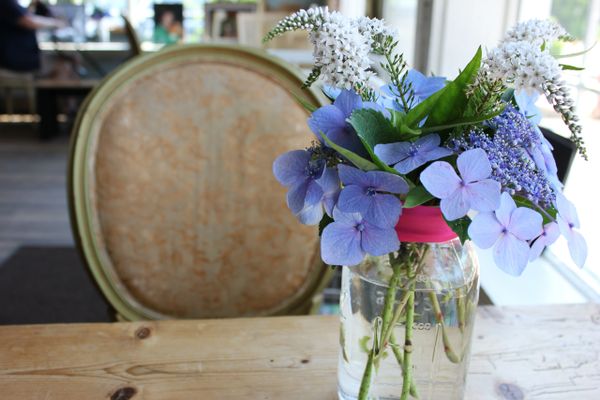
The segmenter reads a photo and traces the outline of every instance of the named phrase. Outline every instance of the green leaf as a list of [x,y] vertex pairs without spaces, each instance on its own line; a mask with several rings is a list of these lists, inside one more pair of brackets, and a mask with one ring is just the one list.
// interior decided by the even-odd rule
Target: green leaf
[[549,217],[549,216],[555,219],[557,214],[557,210],[552,207],[548,209],[544,209],[547,213],[540,212],[539,208],[534,205],[531,201],[523,197],[515,195],[513,199],[518,207],[525,207],[533,210],[541,214],[543,218],[543,225],[554,221]]
[[565,64],[559,64],[559,65],[563,70],[567,70],[580,71],[584,70],[586,68]]
[[513,104],[514,105],[516,105],[516,102],[514,98],[514,94],[515,90],[512,88],[508,88],[502,95],[501,99],[505,102],[509,102]]
[[351,162],[357,167],[362,170],[366,171],[377,170],[378,166],[372,162],[360,156],[355,153],[340,146],[331,141],[325,134],[321,133],[322,137],[326,143],[328,145],[339,153]]
[[313,113],[317,108],[317,107],[306,100],[302,98],[294,93],[291,93],[292,95],[299,104],[303,106],[303,108],[304,108],[311,113]]
[[327,225],[335,221],[329,216],[330,215],[325,214],[319,223],[319,236],[321,236],[323,231]]
[[468,227],[472,221],[466,216],[459,219],[451,221],[445,220],[448,225],[458,236],[462,244],[469,238],[468,233]]
[[409,191],[404,202],[403,207],[406,208],[412,208],[420,205],[434,198],[423,186],[417,186]]
[[372,148],[377,144],[391,143],[400,141],[401,139],[398,133],[392,124],[381,112],[371,109],[360,109],[353,112],[349,119],[349,123],[355,130],[360,138],[364,139],[367,144]]
[[359,347],[363,352],[368,353],[370,352],[368,345],[369,340],[371,339],[370,336],[364,336],[360,339],[359,340]]
[[397,142],[401,141],[401,137],[392,124],[382,113],[372,109],[361,109],[353,112],[349,119],[350,123],[355,130],[357,134],[374,163],[382,170],[399,175],[397,171],[388,166],[375,155],[374,148],[377,144],[381,144]]
[[403,141],[406,140],[420,136],[422,132],[420,129],[414,129],[412,128],[402,120],[398,122],[397,127]]
[[496,111],[490,114],[482,116],[478,116],[472,117],[462,118],[458,121],[450,123],[445,125],[429,127],[422,129],[422,133],[437,132],[451,128],[468,125],[473,125],[493,118],[497,116],[503,112],[506,106],[502,106]]
[[479,47],[474,57],[456,79],[447,84],[441,96],[440,95],[430,113],[425,124],[426,127],[445,125],[452,122],[457,121],[462,117],[467,106],[467,98],[466,91],[475,78],[479,70],[481,64],[482,52],[481,47]]
[[409,111],[404,120],[405,124],[409,126],[416,127],[427,115],[431,113],[440,97],[442,96],[447,89],[448,86],[445,87],[436,92],[432,95]]
[[400,122],[401,121],[405,119],[406,114],[400,111],[396,110],[389,110],[391,114],[391,124],[397,127]]

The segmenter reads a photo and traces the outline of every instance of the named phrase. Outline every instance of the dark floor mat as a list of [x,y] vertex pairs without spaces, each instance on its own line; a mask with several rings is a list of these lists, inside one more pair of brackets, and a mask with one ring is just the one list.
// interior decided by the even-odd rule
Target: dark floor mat
[[75,322],[112,322],[114,318],[110,306],[97,288],[82,262],[76,249],[71,247],[21,247],[0,266],[0,324],[70,323]]

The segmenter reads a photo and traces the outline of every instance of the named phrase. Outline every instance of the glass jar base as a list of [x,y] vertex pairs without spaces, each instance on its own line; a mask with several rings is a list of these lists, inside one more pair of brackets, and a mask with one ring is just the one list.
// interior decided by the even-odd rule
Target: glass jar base
[[346,393],[338,386],[337,395],[338,393],[338,399],[341,400],[357,400],[357,397]]
[[[358,397],[350,394],[346,393],[338,386],[337,395],[338,393],[338,399],[341,400],[358,400]],[[400,398],[398,397],[377,397],[373,398],[371,395],[369,398],[370,400],[374,399],[379,400],[397,400]]]

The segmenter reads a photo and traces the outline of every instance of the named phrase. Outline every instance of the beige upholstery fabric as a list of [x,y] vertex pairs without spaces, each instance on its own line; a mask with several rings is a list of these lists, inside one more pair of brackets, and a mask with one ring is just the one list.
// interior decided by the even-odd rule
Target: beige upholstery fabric
[[91,210],[91,231],[99,253],[99,258],[118,291],[140,307],[167,317],[198,318],[262,315],[276,313],[288,307],[316,281],[323,265],[319,263],[317,228],[300,225],[285,205],[285,191],[272,176],[272,163],[278,154],[310,144],[311,135],[306,123],[307,114],[288,91],[267,71],[226,61],[182,58],[150,68],[122,85],[104,103],[95,116],[87,157],[88,193]]

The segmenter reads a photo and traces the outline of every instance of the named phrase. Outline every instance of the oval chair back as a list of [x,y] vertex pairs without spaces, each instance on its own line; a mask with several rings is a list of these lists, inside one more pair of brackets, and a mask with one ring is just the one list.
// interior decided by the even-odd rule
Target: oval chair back
[[317,106],[324,101],[317,91],[299,89],[303,78],[297,71],[259,51],[223,46],[188,45],[171,47],[160,52],[135,58],[107,78],[86,100],[74,127],[69,173],[70,207],[73,231],[84,259],[100,288],[121,317],[128,320],[176,318],[213,318],[305,313],[310,307],[312,299],[328,272],[320,260],[316,227],[301,226],[285,206],[285,190],[272,176],[272,162],[282,152],[309,145],[311,135],[306,123],[308,114],[295,97]]

